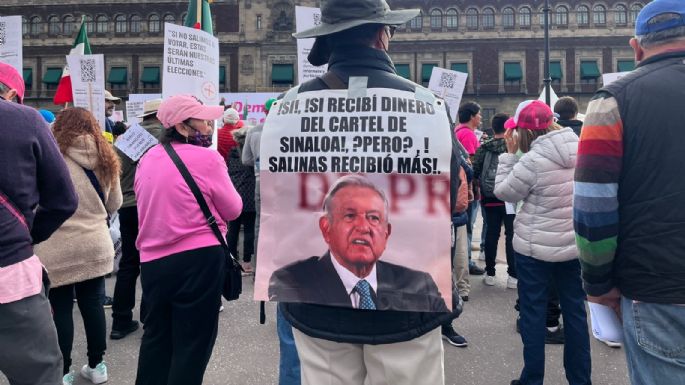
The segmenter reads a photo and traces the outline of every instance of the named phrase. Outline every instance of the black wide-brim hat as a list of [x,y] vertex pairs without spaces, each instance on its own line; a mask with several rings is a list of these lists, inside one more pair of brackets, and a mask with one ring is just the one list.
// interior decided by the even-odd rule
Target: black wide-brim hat
[[329,35],[366,24],[399,25],[404,24],[420,14],[420,9],[391,10],[389,6],[385,0],[326,0],[321,7],[321,23],[315,27],[293,34],[296,39],[311,38],[317,38],[308,58],[311,64],[318,66],[327,63],[329,54],[326,42],[321,37]]

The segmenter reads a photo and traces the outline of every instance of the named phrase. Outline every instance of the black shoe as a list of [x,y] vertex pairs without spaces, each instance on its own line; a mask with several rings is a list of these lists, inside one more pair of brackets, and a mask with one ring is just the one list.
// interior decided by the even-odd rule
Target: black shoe
[[481,268],[474,264],[470,264],[469,267],[469,274],[472,275],[481,275],[485,274],[485,270]]
[[127,335],[136,331],[139,327],[139,322],[134,320],[125,328],[120,330],[116,329],[113,328],[110,334],[110,339],[114,340],[118,340],[123,338],[127,336]]
[[465,338],[457,333],[451,325],[449,326],[442,326],[442,338],[447,341],[451,345],[459,347],[467,347],[468,343]]
[[464,302],[468,302],[469,301],[469,297],[468,295],[465,295],[461,296],[461,298]]
[[113,301],[112,297],[107,296],[106,295],[103,303],[103,307],[106,309],[110,309],[112,307]]
[[548,331],[550,330],[546,328],[545,339],[545,344],[564,344],[565,340],[563,328],[562,329],[561,324],[555,332]]
[[523,384],[519,381],[521,380],[515,379],[517,380],[512,380],[510,383],[510,385],[519,385]]

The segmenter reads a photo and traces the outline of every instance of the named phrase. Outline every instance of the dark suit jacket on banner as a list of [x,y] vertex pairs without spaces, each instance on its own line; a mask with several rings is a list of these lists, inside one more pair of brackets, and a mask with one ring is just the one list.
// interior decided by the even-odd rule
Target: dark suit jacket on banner
[[[332,263],[330,254],[328,251],[324,256],[311,258],[290,264],[275,271],[270,279],[269,288],[269,297],[270,301],[287,302],[302,302],[343,307],[352,307],[350,298]],[[400,310],[434,312],[448,312],[446,305],[433,279],[429,274],[379,260],[376,264],[377,282],[377,292],[372,292],[372,297],[378,310]]]

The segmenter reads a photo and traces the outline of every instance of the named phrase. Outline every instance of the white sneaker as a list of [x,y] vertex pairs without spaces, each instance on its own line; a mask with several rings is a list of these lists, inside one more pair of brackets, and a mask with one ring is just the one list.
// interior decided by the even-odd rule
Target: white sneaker
[[516,289],[517,287],[518,279],[510,276],[509,276],[507,280],[507,288],[512,289]]
[[622,347],[622,343],[613,341],[596,338],[599,341],[603,343],[612,348],[620,348]]
[[224,310],[224,305],[222,304],[219,309],[219,312],[223,312]]
[[73,384],[75,380],[75,373],[72,371],[70,371],[70,372],[63,376],[62,383],[62,385],[73,385]]
[[484,252],[484,251],[481,250],[478,256],[478,260],[480,260],[485,261],[486,259]]
[[490,286],[494,286],[495,284],[495,277],[493,276],[485,275],[483,279],[484,284]]
[[87,364],[82,367],[81,372],[81,376],[89,380],[94,384],[100,384],[108,381],[107,367],[104,361],[102,361],[94,368],[90,368]]

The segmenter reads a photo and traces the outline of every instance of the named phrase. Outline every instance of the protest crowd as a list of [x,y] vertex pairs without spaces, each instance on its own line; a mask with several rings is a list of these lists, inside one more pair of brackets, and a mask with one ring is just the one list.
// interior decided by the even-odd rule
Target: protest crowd
[[[145,101],[138,123],[113,122],[112,112],[122,99],[103,89],[104,127],[88,108],[67,106],[56,113],[24,106],[24,81],[14,66],[0,62],[0,225],[0,370],[11,384],[73,385],[79,376],[94,384],[119,382],[108,373],[106,348],[142,328],[137,368],[131,368],[137,385],[201,385],[219,332],[219,316],[240,293],[243,280],[255,282],[255,299],[277,301],[276,319],[279,385],[445,384],[445,349],[477,343],[460,328],[460,315],[469,311],[473,285],[495,286],[497,268],[506,270],[506,288],[517,293],[515,329],[521,335],[523,366],[511,385],[542,385],[545,377],[545,345],[563,344],[565,379],[572,385],[592,385],[591,337],[624,353],[632,385],[685,384],[685,244],[685,178],[677,177],[685,116],[685,23],[685,1],[653,0],[638,14],[632,46],[638,66],[635,70],[598,90],[583,113],[574,97],[563,96],[549,105],[543,100],[521,100],[516,110],[498,113],[485,122],[477,100],[462,101],[451,117],[440,99],[422,87],[397,75],[387,52],[397,26],[415,18],[419,10],[391,10],[384,0],[329,0],[322,3],[322,23],[293,35],[298,39],[316,39],[307,59],[313,66],[328,65],[326,73],[265,102],[266,121],[253,126],[236,106],[204,103],[199,95],[183,93]],[[310,258],[276,263],[263,252],[286,235],[309,237],[301,228],[276,219],[275,207],[291,210],[272,190],[284,179],[274,178],[264,157],[279,139],[267,136],[300,107],[279,108],[306,95],[366,97],[367,89],[382,89],[382,95],[415,95],[423,109],[416,114],[442,114],[429,129],[443,134],[448,208],[443,238],[446,285],[433,274],[380,258],[388,244],[403,236],[395,222],[394,195],[362,172],[339,177],[322,189],[321,205],[315,208],[316,226],[329,250]],[[76,313],[81,315],[87,346],[87,357],[72,356]],[[136,157],[124,143],[135,129],[153,141]],[[601,315],[606,333],[595,334],[587,324]],[[105,277],[117,279],[110,299],[105,292]],[[116,226],[121,245],[118,259],[111,229]],[[368,104],[368,113],[381,115],[382,104]],[[360,115],[335,109],[332,116]]]

